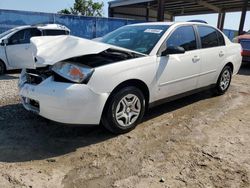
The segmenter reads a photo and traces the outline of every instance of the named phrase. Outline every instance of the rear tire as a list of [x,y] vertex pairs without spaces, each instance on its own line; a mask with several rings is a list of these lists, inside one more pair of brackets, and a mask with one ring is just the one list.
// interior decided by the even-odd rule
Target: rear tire
[[6,69],[5,65],[1,60],[0,63],[0,75],[3,75],[5,73]]
[[221,95],[225,93],[228,89],[230,85],[232,77],[232,71],[230,67],[231,66],[225,66],[222,70],[219,76],[218,80],[216,84],[216,87],[214,89],[215,94],[217,95]]
[[134,129],[137,125],[142,119],[145,111],[145,98],[142,92],[138,88],[131,86],[122,89],[117,92],[113,95],[111,97],[106,107],[105,107],[102,119],[102,123],[106,129],[107,129],[113,133],[118,134],[120,134],[128,132]]

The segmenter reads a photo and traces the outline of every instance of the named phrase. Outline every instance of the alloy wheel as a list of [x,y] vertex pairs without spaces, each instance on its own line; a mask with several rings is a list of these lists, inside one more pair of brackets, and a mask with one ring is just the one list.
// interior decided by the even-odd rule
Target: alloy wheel
[[222,74],[220,81],[220,86],[223,91],[227,89],[230,83],[231,75],[229,70],[227,68]]
[[118,103],[115,114],[116,121],[117,121],[119,125],[124,127],[129,126],[135,122],[138,118],[140,114],[141,110],[141,103],[139,99],[136,95],[132,94],[128,94],[122,98]]

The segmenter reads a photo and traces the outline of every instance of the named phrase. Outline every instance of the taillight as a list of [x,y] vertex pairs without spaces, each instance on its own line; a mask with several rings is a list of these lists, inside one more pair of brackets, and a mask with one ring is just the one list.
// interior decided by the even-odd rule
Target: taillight
[[243,56],[243,49],[241,45],[241,56]]

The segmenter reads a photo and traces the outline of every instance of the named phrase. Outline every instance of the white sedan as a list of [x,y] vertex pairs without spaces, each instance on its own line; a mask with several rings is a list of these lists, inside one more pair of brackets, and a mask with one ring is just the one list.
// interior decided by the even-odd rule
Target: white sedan
[[30,38],[37,36],[46,36],[65,35],[69,35],[70,31],[67,27],[57,24],[39,24],[37,25],[28,25],[16,27],[5,32],[0,34],[0,75],[5,73],[8,70],[18,69],[25,68],[34,68],[34,65],[32,63],[32,51],[30,47]]
[[146,109],[155,105],[209,88],[218,94],[224,94],[229,87],[232,76],[238,72],[241,64],[241,45],[231,42],[222,32],[213,27],[206,24],[187,22],[182,23],[161,22],[157,23],[147,23],[124,26],[103,37],[100,42],[69,36],[43,37],[35,37],[31,39],[33,45],[35,65],[40,68],[32,69],[24,69],[21,74],[19,82],[20,95],[24,106],[27,110],[35,112],[46,118],[59,122],[70,124],[97,124],[101,123],[109,130],[115,133],[124,133],[133,129],[142,119]]

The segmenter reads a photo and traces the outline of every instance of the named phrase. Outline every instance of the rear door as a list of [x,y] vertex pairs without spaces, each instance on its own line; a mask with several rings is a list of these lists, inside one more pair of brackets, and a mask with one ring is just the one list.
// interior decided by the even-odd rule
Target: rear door
[[198,76],[200,72],[200,66],[201,64],[199,51],[197,43],[197,39],[194,28],[192,25],[180,26],[174,30],[166,40],[166,46],[182,46],[185,50],[185,54],[173,54],[165,56],[158,57],[159,65],[157,73],[158,89],[158,97],[156,100],[183,93],[192,90],[196,89],[197,87]]
[[41,36],[41,32],[38,29],[34,28],[26,28],[28,29],[24,29],[17,32],[10,37],[9,37],[7,46],[6,47],[6,52],[8,60],[9,63],[11,67],[18,68],[30,68],[34,67],[34,62],[31,48],[30,47],[30,38],[36,36]]
[[200,54],[202,61],[201,67],[201,71],[198,83],[198,87],[204,87],[216,83],[217,79],[218,71],[218,69],[223,61],[225,61],[226,54],[224,36],[218,31],[216,29],[209,26],[198,25],[197,28],[198,34],[200,38],[201,43],[201,47]]

